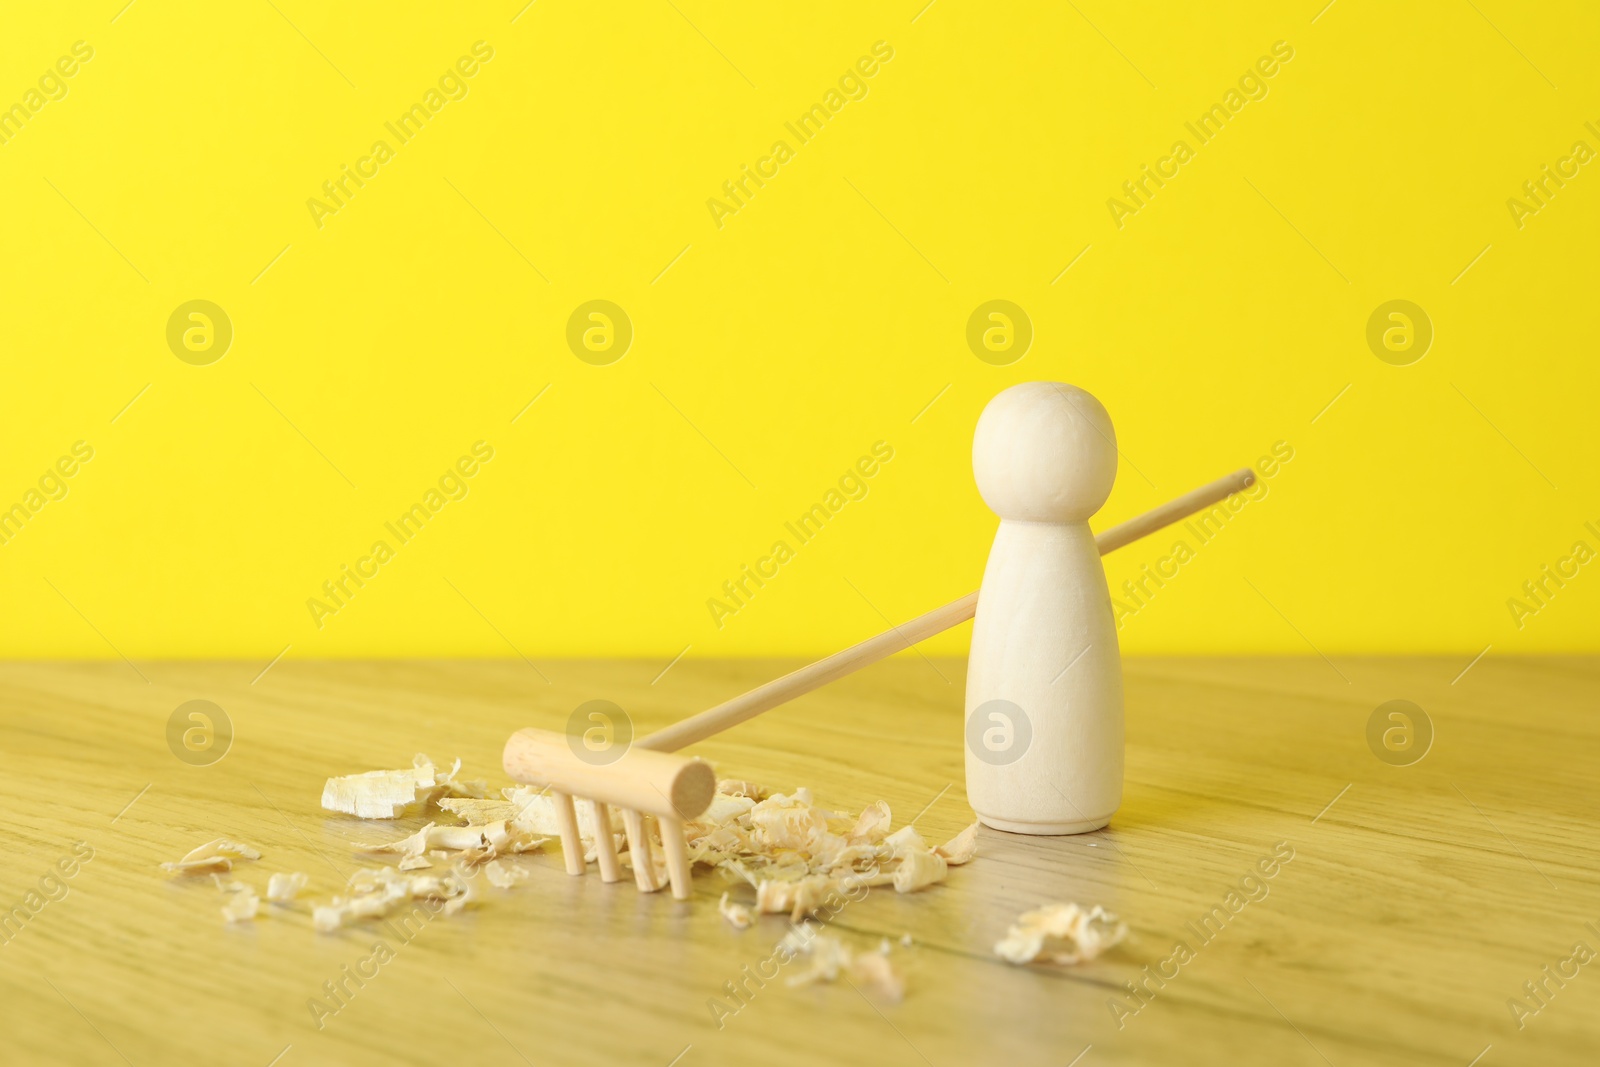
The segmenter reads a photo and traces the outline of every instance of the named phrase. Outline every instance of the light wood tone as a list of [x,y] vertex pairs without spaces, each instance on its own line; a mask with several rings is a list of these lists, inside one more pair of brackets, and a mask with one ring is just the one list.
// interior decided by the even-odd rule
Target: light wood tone
[[590,802],[595,826],[597,859],[603,881],[607,883],[613,883],[622,879],[621,868],[611,825],[611,815],[609,806],[601,801],[595,800]]
[[688,900],[691,894],[691,871],[686,842],[684,825],[681,820],[665,816],[657,818],[673,897],[680,900]]
[[[502,754],[502,769],[517,782],[553,787],[551,792],[569,875],[582,875],[586,868],[572,794],[579,794],[601,805],[614,804],[622,809],[639,890],[650,892],[658,888],[651,864],[647,827],[634,828],[641,812],[659,816],[674,897],[688,898],[688,865],[682,822],[704,813],[715,792],[715,773],[708,763],[643,748],[625,751],[611,763],[588,763],[574,754],[567,734],[525,727],[508,738]],[[617,862],[609,836],[598,829],[609,824],[596,817],[597,836],[607,840],[597,843],[604,882],[618,881]]]
[[585,853],[579,832],[574,800],[570,795],[553,789],[550,794],[558,827],[565,867],[568,875],[579,876],[584,875],[586,867]]
[[691,820],[704,812],[715,795],[715,770],[701,761],[638,747],[632,747],[610,762],[596,765],[579,758],[572,750],[567,734],[555,731],[523,727],[508,738],[502,754],[502,770],[518,782],[547,786],[571,794],[642,812]]
[[[641,739],[634,748],[669,752],[706,739],[974,617],[979,595],[975,593],[782,677]],[[564,736],[525,728],[509,740],[502,759],[507,773],[521,781],[550,784],[553,776],[587,783],[579,789],[619,803],[628,819],[629,777],[642,790],[643,772],[622,763],[597,767],[575,760]],[[1100,555],[1118,548],[1205,508],[1254,483],[1254,473],[1244,468],[1111,529],[1094,543]],[[982,815],[989,824],[1025,833],[1077,833],[1103,826],[1109,815],[1077,820],[1045,822]],[[687,899],[687,864],[678,819],[679,837],[668,837],[668,822],[663,822],[663,840],[674,896]],[[649,892],[657,888],[648,860],[649,838],[629,825],[630,851],[645,858],[634,866],[639,889]],[[1113,812],[1120,797],[1121,760],[1121,727],[1118,721],[1114,765],[1102,776],[1116,779],[1116,797],[1099,806]],[[705,809],[673,794],[672,810],[691,818]],[[1030,801],[1035,809],[1049,805],[1055,798],[1039,795]],[[1099,798],[1084,797],[1084,802],[1097,811]],[[603,866],[612,845],[608,840],[600,856]],[[686,788],[682,777],[674,777],[674,789]],[[654,790],[665,798],[668,794],[652,781]],[[1110,642],[1110,658],[1115,661],[1115,641]],[[643,807],[667,818],[666,811]],[[705,774],[697,782],[703,792]],[[1072,794],[1070,780],[1063,785]]]
[[[736,883],[698,871],[691,904],[566,874],[554,853],[509,859],[531,877],[454,917],[429,921],[318,1031],[306,1000],[371,954],[375,927],[317,936],[308,913],[362,863],[350,846],[412,832],[426,819],[366,823],[318,808],[326,776],[407,764],[419,750],[504,786],[496,767],[506,736],[525,724],[559,729],[574,706],[600,696],[617,701],[644,731],[795,667],[794,663],[681,661],[653,686],[663,662],[539,663],[549,686],[522,662],[280,662],[252,686],[264,663],[139,663],[148,685],[123,664],[1,666],[0,911],[8,911],[82,840],[95,854],[0,952],[6,1063],[102,1067],[164,1063],[223,1063],[275,1067],[384,1067],[437,1062],[493,1067],[605,1064],[792,1067],[1065,1066],[1087,1067],[1200,1064],[1366,1067],[1465,1067],[1491,1043],[1477,1067],[1590,1065],[1600,1030],[1600,962],[1587,966],[1519,1033],[1505,1003],[1580,940],[1600,949],[1600,836],[1596,831],[1600,659],[1505,659],[1499,645],[1452,685],[1472,656],[1402,660],[1304,659],[1126,661],[1127,773],[1124,805],[1108,829],[1071,838],[1021,837],[979,828],[979,856],[941,886],[903,897],[884,888],[843,910],[827,926],[859,948],[888,937],[908,995],[896,1006],[867,986],[786,987],[781,973],[718,1030],[705,1002],[767,957],[786,926],[777,916],[737,932],[714,906]],[[906,656],[862,672],[694,749],[729,776],[814,789],[820,802],[848,811],[880,798],[936,842],[969,824],[962,773],[962,662]],[[1105,904],[1131,921],[1131,940],[1094,964],[1063,971],[1011,968],[989,954],[1017,912],[1051,899]],[[167,876],[156,865],[222,834],[259,845],[265,856],[233,873],[259,890],[272,871],[306,871],[312,882],[302,901],[243,926],[223,926],[211,881]],[[1282,840],[1296,849],[1261,901],[1250,904],[1120,1031],[1105,1005]],[[1412,768],[1382,764],[1367,748],[1363,729],[1376,704],[1400,696],[1424,706],[1438,730],[1432,752]],[[221,704],[238,730],[232,751],[211,768],[182,765],[165,746],[167,716],[195,697]]]
[[652,848],[643,815],[634,809],[623,809],[622,814],[630,861],[634,875],[637,888],[642,892],[651,893],[660,888],[656,880],[652,857]]
[[986,561],[969,649],[965,706],[967,718],[966,796],[984,825],[1016,833],[1047,835],[1077,834],[1103,828],[1121,804],[1124,761],[1124,725],[1121,660],[1107,580],[1089,521],[1108,499],[1116,477],[1118,454],[1111,417],[1095,397],[1078,387],[1058,382],[1024,382],[1001,391],[985,406],[974,433],[973,464],[977,490],[1000,520]]
[[[633,747],[673,752],[708,738],[974,618],[979,594],[974,592],[891,629],[639,739]],[[1218,479],[1110,529],[1094,538],[1098,552],[1103,555],[1200,511],[1255,483],[1255,475],[1246,467]]]

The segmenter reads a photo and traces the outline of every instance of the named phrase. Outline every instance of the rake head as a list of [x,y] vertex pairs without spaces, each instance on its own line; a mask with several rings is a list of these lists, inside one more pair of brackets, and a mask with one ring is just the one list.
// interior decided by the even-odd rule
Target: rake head
[[611,830],[610,808],[620,809],[637,886],[642,893],[661,889],[656,879],[646,818],[653,818],[658,823],[673,897],[682,901],[690,896],[690,869],[684,823],[703,814],[712,802],[716,787],[715,773],[709,763],[634,745],[611,763],[595,764],[577,754],[564,733],[525,727],[510,736],[503,753],[503,768],[513,780],[547,788],[553,799],[567,873],[578,877],[586,872],[585,853],[579,833],[575,797],[592,805],[598,864],[603,882],[617,882],[623,877]]

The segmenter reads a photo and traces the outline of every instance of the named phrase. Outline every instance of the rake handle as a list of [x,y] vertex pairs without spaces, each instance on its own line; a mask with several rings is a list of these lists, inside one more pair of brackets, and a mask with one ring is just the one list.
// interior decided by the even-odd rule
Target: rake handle
[[[975,592],[702,712],[635,741],[634,747],[671,752],[701,741],[975,617],[979,593]],[[1255,484],[1255,474],[1250,468],[1243,468],[1103,532],[1095,540],[1102,556],[1215,504]]]

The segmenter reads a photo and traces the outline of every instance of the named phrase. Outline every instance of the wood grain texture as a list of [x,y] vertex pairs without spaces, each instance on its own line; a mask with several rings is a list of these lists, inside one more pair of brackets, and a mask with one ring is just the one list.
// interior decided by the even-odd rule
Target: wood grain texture
[[[844,909],[829,925],[862,947],[890,937],[909,990],[899,1005],[845,984],[787,989],[780,974],[718,1029],[706,1002],[771,953],[785,922],[769,917],[741,933],[717,915],[722,876],[698,873],[689,902],[564,873],[557,851],[524,859],[530,878],[460,916],[427,923],[318,1030],[306,1001],[372,951],[372,929],[316,935],[304,904],[246,925],[223,926],[210,881],[169,877],[155,866],[219,834],[255,843],[266,855],[236,875],[260,889],[271,871],[306,871],[313,896],[327,897],[359,862],[348,846],[421,823],[365,823],[319,810],[325,776],[404,764],[419,750],[500,784],[500,746],[520,726],[560,729],[579,702],[606,697],[629,711],[640,734],[781,673],[793,663],[682,661],[655,684],[659,662],[540,663],[549,685],[523,662],[280,663],[252,685],[260,664],[142,664],[148,684],[122,664],[0,665],[5,805],[0,907],[12,910],[82,840],[95,854],[0,947],[6,1062],[80,1064],[376,1064],[913,1065],[1290,1064],[1590,1064],[1600,1037],[1600,960],[1581,968],[1519,1031],[1506,1003],[1582,943],[1600,949],[1600,840],[1596,834],[1599,661],[1486,659],[1453,684],[1465,661],[1320,659],[1138,660],[1126,664],[1128,742],[1125,804],[1107,830],[1072,838],[1023,838],[981,828],[979,857],[942,886],[904,897],[883,889]],[[936,840],[971,821],[962,786],[962,663],[911,656],[886,662],[692,749],[731,775],[786,789],[809,784],[823,803],[851,810],[880,797]],[[1104,904],[1130,921],[1131,939],[1099,961],[1070,970],[1014,969],[989,953],[1019,911],[1053,899]],[[186,766],[168,751],[165,726],[174,708],[199,697],[223,706],[238,734],[226,757],[211,767]],[[1367,748],[1366,725],[1376,705],[1400,696],[1418,703],[1437,729],[1431,752],[1411,767],[1388,766]],[[1294,855],[1204,943],[1190,930],[1283,841]],[[1120,1027],[1108,1003],[1183,939],[1194,956]]]

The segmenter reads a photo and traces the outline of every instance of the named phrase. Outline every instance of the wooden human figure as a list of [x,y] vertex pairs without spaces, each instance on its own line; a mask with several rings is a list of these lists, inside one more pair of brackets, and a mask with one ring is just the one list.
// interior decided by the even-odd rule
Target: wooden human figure
[[978,422],[972,453],[979,494],[1001,519],[979,592],[969,660],[966,698],[967,798],[983,823],[998,830],[1037,835],[1076,834],[1104,827],[1118,808],[1122,792],[1124,731],[1120,653],[1107,582],[1088,520],[1105,503],[1115,479],[1118,456],[1112,424],[1103,406],[1085,390],[1061,383],[1031,381],[1002,391],[987,405]]

